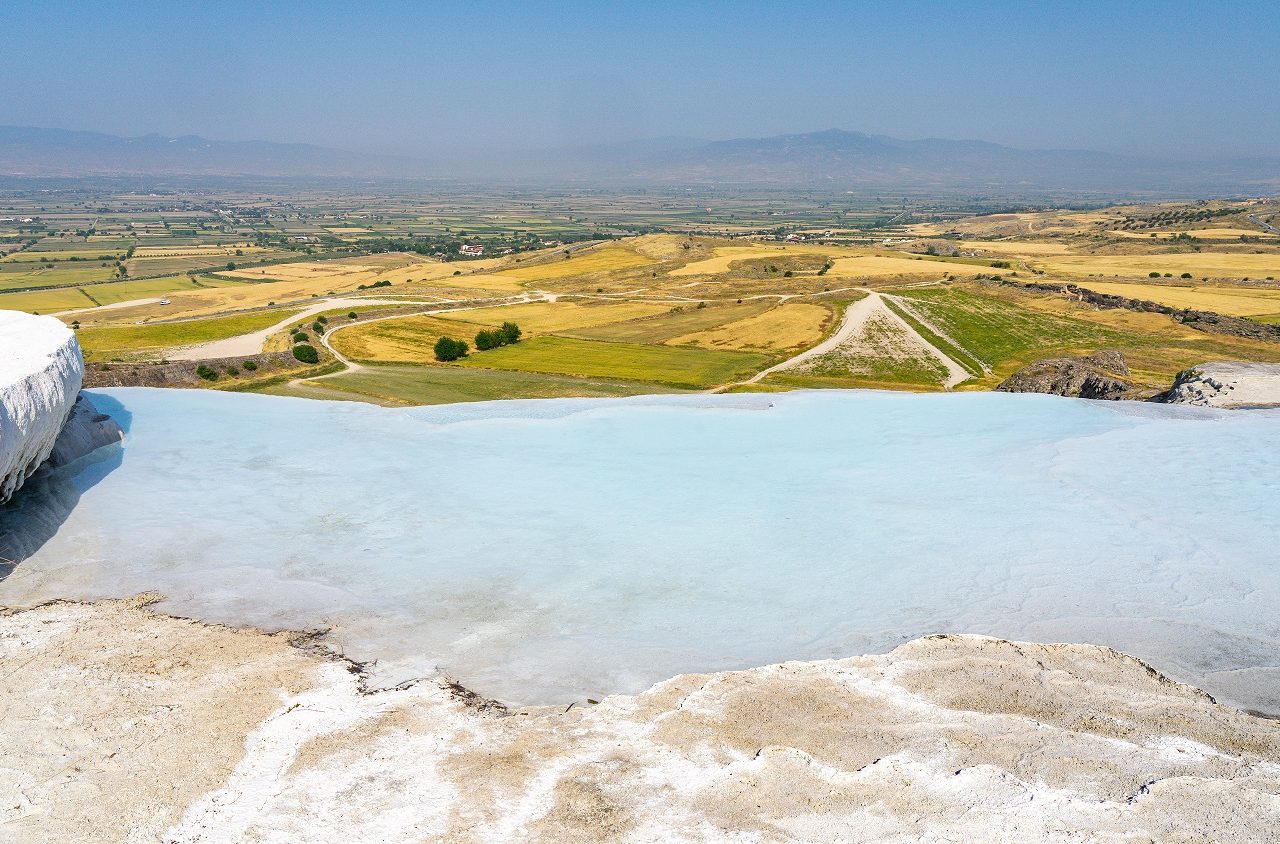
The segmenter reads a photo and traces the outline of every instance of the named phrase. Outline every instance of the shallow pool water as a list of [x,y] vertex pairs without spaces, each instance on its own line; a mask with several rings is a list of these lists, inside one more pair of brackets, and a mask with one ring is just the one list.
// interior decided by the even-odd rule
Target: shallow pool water
[[333,626],[335,640],[351,657],[377,661],[377,679],[391,683],[439,666],[480,693],[523,703],[558,702],[641,688],[673,674],[881,651],[924,633],[945,631],[1113,645],[1239,705],[1280,713],[1280,413],[1211,411],[1006,394],[907,395],[866,391],[490,403],[407,409],[199,391],[120,389],[92,393],[130,429],[122,451],[39,485],[0,518],[0,535],[25,558],[0,585],[0,604],[163,591],[168,610],[220,621],[298,628]]

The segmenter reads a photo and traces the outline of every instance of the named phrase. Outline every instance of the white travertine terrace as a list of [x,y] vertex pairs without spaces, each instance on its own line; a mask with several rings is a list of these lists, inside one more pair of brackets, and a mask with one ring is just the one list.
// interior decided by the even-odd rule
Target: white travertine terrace
[[1280,365],[1249,362],[1218,361],[1201,364],[1180,374],[1166,399],[1170,403],[1222,408],[1267,407],[1280,406]]
[[33,472],[48,458],[77,398],[84,374],[83,359],[74,333],[59,320],[12,311],[0,311],[0,503],[6,502]]
[[1230,709],[1112,650],[1086,645],[1020,643],[975,636],[932,636],[905,644],[890,654],[772,665],[749,670],[676,676],[640,694],[607,697],[597,705],[509,710],[477,698],[437,676],[383,691],[370,691],[348,665],[296,636],[229,628],[149,613],[145,598],[87,604],[60,602],[0,615],[0,708],[18,729],[0,731],[0,837],[27,842],[98,841],[241,842],[714,842],[1273,842],[1280,819],[1280,723]]

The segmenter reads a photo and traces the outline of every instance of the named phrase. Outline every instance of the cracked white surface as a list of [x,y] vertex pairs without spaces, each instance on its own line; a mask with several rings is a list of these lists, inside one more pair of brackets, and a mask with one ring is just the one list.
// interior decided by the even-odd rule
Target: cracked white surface
[[52,605],[0,617],[0,706],[17,729],[0,732],[0,793],[21,796],[0,805],[0,830],[25,842],[62,841],[211,842],[647,842],[660,841],[1271,842],[1280,819],[1280,723],[1241,714],[1104,647],[1017,643],[976,636],[939,636],[916,640],[883,655],[773,665],[741,671],[674,677],[637,695],[607,697],[599,705],[498,711],[455,696],[438,676],[390,691],[367,693],[358,677],[319,653],[292,648],[284,636],[214,627],[149,613],[134,601]]

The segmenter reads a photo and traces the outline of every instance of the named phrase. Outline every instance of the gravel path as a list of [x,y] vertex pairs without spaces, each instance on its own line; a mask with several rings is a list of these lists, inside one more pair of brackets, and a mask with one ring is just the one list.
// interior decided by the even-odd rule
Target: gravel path
[[881,294],[863,287],[866,297],[850,305],[846,310],[839,327],[827,338],[817,345],[789,359],[764,370],[742,383],[747,384],[757,383],[770,374],[792,369],[811,359],[842,348],[858,348],[859,338],[868,321],[874,317],[888,319],[906,335],[920,349],[938,360],[949,372],[943,386],[949,390],[971,377],[970,373],[930,343],[886,304]]

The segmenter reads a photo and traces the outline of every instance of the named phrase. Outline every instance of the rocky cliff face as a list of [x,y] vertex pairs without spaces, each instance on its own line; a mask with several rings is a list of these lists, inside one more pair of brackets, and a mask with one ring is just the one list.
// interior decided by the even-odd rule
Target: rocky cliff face
[[70,415],[80,389],[84,373],[81,352],[73,332],[57,319],[0,310],[0,503],[4,503],[49,456],[60,433]]
[[1108,351],[1086,357],[1049,359],[1038,361],[1019,370],[999,385],[996,390],[1007,392],[1035,392],[1090,399],[1117,400],[1125,397],[1131,388],[1124,380],[1130,373],[1120,352]]
[[1274,364],[1239,362],[1214,362],[1198,365],[1179,374],[1172,388],[1164,398],[1165,402],[1222,408],[1265,407],[1280,406],[1280,365]]

